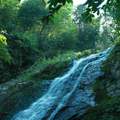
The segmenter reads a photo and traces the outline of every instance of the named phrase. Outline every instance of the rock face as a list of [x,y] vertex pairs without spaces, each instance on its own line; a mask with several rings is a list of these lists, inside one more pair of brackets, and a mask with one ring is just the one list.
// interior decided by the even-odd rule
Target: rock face
[[5,120],[10,119],[11,116],[16,112],[29,106],[29,105],[43,94],[45,93],[48,88],[49,84],[50,86],[51,80],[47,81],[48,80],[40,81],[30,80],[26,81],[20,80],[15,79],[17,80],[12,80],[6,83],[0,85],[0,120]]
[[103,72],[104,70],[104,75],[98,78],[97,78],[96,82],[93,86],[95,94],[95,96],[97,104],[95,107],[91,107],[81,118],[78,118],[78,120],[120,120],[120,43],[118,43],[113,49],[111,53],[107,59],[103,64],[102,67]]
[[118,43],[114,48],[111,53],[107,60],[104,62],[103,66],[103,70],[105,73],[106,85],[107,91],[110,96],[120,96],[120,44]]

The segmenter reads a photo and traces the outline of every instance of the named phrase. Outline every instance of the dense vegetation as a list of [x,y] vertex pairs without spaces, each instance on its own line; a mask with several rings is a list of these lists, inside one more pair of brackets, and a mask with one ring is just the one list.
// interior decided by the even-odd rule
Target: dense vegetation
[[[94,53],[98,52],[107,48],[113,45],[117,45],[116,46],[113,52],[106,62],[103,65],[102,69],[105,73],[105,75],[98,79],[93,87],[96,97],[97,106],[89,109],[85,115],[80,120],[120,120],[120,100],[118,96],[112,97],[107,93],[109,93],[105,85],[109,82],[113,85],[114,80],[118,80],[120,72],[116,73],[117,78],[112,76],[120,68],[119,58],[120,54],[120,26],[120,0],[107,0],[106,2],[103,0],[88,0],[84,5],[80,5],[75,8],[73,6],[73,0],[27,0],[23,1],[15,0],[0,0],[0,84],[6,83],[14,79],[19,79],[24,81],[31,80],[49,80],[54,78],[62,74],[67,70],[72,63],[73,60]],[[116,64],[115,70],[111,68]],[[105,79],[109,79],[107,83]],[[116,61],[118,61],[117,66]]]
[[64,2],[62,7],[58,5],[59,12],[57,8],[54,10],[53,4],[56,5],[61,1],[50,1],[47,3],[42,0],[27,0],[21,3],[17,0],[7,0],[3,1],[1,0],[0,7],[0,47],[1,51],[0,52],[0,70],[1,74],[0,78],[0,82],[3,82],[15,77],[23,71],[29,67],[38,59],[47,59],[51,59],[55,56],[58,56],[62,54],[82,51],[87,50],[94,52],[106,48],[111,45],[113,40],[115,36],[110,32],[111,26],[108,25],[101,34],[99,34],[100,24],[100,17],[99,17],[91,22],[85,22],[82,15],[80,14],[84,12],[84,7],[79,6],[78,9],[73,11],[72,5],[69,0]]

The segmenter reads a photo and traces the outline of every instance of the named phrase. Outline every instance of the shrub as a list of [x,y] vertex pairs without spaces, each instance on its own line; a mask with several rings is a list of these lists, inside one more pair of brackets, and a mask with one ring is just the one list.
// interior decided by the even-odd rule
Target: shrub
[[4,62],[11,63],[12,58],[7,48],[7,39],[4,35],[0,35],[0,59],[4,61]]

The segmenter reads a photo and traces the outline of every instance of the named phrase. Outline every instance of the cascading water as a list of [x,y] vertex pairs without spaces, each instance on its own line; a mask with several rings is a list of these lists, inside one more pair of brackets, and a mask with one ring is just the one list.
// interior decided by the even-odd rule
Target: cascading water
[[103,61],[105,61],[111,49],[107,49],[107,50],[98,54],[91,55],[85,58],[83,58],[77,61],[74,61],[72,68],[64,75],[61,77],[56,78],[52,83],[49,90],[48,91],[44,96],[40,98],[35,102],[27,109],[20,112],[15,115],[14,116],[11,120],[68,120],[72,119],[73,116],[77,116],[77,117],[81,115],[87,110],[89,106],[94,106],[95,104],[94,100],[94,96],[91,85],[93,84],[95,79],[100,76],[103,75],[103,72],[101,72],[100,67]]

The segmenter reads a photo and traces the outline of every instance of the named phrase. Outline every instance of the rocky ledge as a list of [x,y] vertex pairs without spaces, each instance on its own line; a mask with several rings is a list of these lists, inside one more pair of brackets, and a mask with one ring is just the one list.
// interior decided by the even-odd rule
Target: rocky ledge
[[104,75],[102,77],[98,78],[97,78],[96,82],[93,86],[93,87],[95,94],[96,101],[96,105],[95,107],[91,107],[82,117],[77,119],[80,120],[78,119],[83,120],[120,120],[120,42],[116,44],[108,58],[103,64],[102,67],[103,72],[104,70]]
[[29,106],[29,105],[43,94],[45,93],[48,88],[49,84],[50,86],[51,80],[44,80],[44,82],[41,80],[21,80],[17,79],[15,80],[16,79],[12,80],[6,83],[2,84],[0,84],[0,117],[2,120],[6,120],[10,117],[16,112],[20,111],[20,110],[25,108]]

